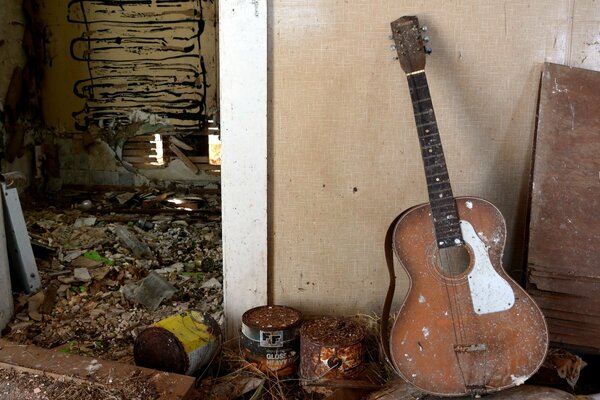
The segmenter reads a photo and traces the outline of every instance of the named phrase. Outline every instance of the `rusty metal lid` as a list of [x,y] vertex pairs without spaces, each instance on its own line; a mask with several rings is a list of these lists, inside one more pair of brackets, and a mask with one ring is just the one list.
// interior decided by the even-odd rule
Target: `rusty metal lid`
[[332,348],[342,347],[346,347],[362,341],[365,337],[365,333],[362,327],[356,322],[352,320],[329,317],[320,318],[306,321],[302,326],[300,334],[302,340],[307,340],[313,343]]
[[136,339],[134,345],[134,360],[136,365],[174,373],[185,374],[189,367],[189,361],[188,356],[181,342],[174,334],[163,328],[157,327],[149,327],[140,333]]
[[247,327],[264,331],[279,330],[289,329],[297,326],[301,323],[302,315],[299,311],[290,307],[277,305],[271,306],[261,306],[253,308],[245,312],[242,316],[242,321]]

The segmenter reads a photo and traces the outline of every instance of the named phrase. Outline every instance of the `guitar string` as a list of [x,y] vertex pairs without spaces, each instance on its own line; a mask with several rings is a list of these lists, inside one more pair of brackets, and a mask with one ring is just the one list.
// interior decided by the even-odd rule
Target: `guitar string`
[[[467,344],[466,335],[463,328],[463,322],[461,317],[462,311],[458,299],[459,297],[457,293],[458,289],[453,285],[449,285],[445,277],[444,278],[444,285],[446,288],[450,309],[453,316],[453,326],[456,314],[456,319],[458,327],[459,335],[455,335],[456,344],[459,345]],[[467,381],[458,352],[454,348],[454,355],[456,359],[458,369],[460,373],[465,389],[467,389]],[[450,255],[445,251],[443,257],[440,253],[440,263],[444,257],[444,264],[448,266],[449,265],[451,276],[456,276],[455,265],[450,259]],[[454,308],[452,305],[452,300],[454,300]],[[457,311],[455,315],[454,313],[453,308]],[[447,290],[450,286],[452,290]],[[453,291],[452,295],[449,294]]]
[[[444,276],[443,282],[448,300],[453,329],[456,342],[461,341],[460,343],[466,343],[464,335],[463,321],[461,319],[457,291],[458,289],[448,284],[447,280]],[[422,77],[424,81],[422,86],[428,91],[428,85],[425,72],[421,74],[411,75],[407,76],[414,95],[420,116],[425,112],[422,108],[420,95],[417,89],[417,77]],[[457,352],[454,351],[459,371],[465,388],[467,387],[466,378]],[[445,275],[445,273],[441,267],[442,256],[437,245],[437,237],[434,230],[434,235],[436,238],[436,244],[438,260],[440,264],[440,268]],[[448,253],[444,252],[445,261],[446,265],[450,265]],[[430,109],[435,123],[435,117],[433,114],[433,105]],[[424,122],[416,120],[417,125]],[[450,275],[455,275],[453,270]],[[432,216],[433,219],[433,210],[431,210]],[[454,268],[451,264],[450,269]],[[429,94],[427,97],[432,98]],[[452,303],[454,300],[454,308]],[[415,100],[412,101],[414,105]],[[441,139],[439,145],[441,146]],[[456,313],[454,310],[456,307]]]

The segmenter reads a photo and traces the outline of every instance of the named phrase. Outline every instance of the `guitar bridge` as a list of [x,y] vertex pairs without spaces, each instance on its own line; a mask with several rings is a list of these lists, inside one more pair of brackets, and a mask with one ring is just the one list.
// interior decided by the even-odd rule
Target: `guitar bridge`
[[481,385],[465,385],[466,391],[468,394],[477,396],[487,394],[488,390],[487,386]]
[[477,352],[486,351],[488,346],[484,343],[479,343],[477,344],[469,344],[471,345],[463,344],[455,344],[454,347],[454,351],[457,353],[464,353]]

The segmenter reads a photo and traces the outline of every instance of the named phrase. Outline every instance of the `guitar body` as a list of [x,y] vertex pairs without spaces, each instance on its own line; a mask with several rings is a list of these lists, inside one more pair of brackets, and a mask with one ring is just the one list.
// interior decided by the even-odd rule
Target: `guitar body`
[[473,197],[456,197],[456,203],[466,250],[470,260],[463,271],[457,274],[447,274],[439,265],[440,255],[432,222],[430,203],[417,206],[405,212],[396,224],[393,236],[393,250],[410,277],[410,288],[391,330],[390,347],[392,361],[399,375],[418,388],[432,394],[451,396],[488,393],[521,384],[536,371],[543,361],[547,350],[548,340],[547,327],[541,311],[527,293],[506,274],[501,264],[506,232],[505,223],[500,211],[488,201]]

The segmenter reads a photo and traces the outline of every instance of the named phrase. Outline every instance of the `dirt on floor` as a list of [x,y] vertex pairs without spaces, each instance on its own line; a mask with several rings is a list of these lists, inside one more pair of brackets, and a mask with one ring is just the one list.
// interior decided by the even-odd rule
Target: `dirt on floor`
[[150,400],[158,398],[156,389],[138,376],[132,376],[125,384],[118,387],[109,387],[109,385],[91,382],[77,381],[69,379],[56,379],[48,376],[13,370],[0,369],[0,400],[100,400]]

